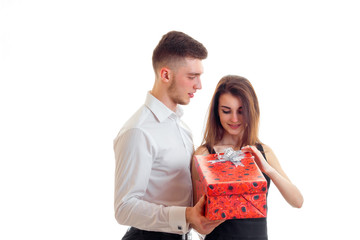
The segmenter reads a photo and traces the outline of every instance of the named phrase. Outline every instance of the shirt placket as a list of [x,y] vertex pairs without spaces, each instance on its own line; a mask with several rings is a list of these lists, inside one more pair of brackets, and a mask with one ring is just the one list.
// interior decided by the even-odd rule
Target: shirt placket
[[192,154],[192,147],[190,150],[189,147],[187,143],[187,136],[185,136],[185,133],[181,126],[180,119],[176,116],[174,119],[178,130],[182,140],[184,148],[186,149],[188,155],[191,156]]

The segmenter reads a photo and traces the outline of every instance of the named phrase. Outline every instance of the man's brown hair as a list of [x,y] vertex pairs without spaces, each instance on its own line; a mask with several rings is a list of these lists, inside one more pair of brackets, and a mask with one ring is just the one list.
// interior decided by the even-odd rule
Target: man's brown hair
[[186,34],[182,32],[175,31],[171,31],[164,35],[156,47],[153,52],[152,61],[153,67],[155,72],[160,67],[172,64],[176,61],[181,60],[187,57],[198,59],[202,60],[207,58],[208,53],[206,48],[202,44]]

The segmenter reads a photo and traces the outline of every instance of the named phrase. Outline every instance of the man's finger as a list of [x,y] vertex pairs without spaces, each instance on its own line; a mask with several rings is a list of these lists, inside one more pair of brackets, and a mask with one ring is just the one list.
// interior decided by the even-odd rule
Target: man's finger
[[207,195],[203,195],[196,204],[195,206],[200,207],[198,208],[203,208],[206,202],[205,198],[206,196]]

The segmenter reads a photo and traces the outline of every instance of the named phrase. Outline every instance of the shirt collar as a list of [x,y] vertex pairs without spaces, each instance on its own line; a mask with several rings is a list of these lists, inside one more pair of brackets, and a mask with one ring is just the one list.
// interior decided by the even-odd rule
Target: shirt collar
[[165,119],[170,118],[181,118],[183,114],[183,109],[178,105],[176,109],[176,112],[174,112],[168,108],[168,107],[155,97],[148,91],[146,99],[145,104],[152,112],[158,120],[159,122],[163,122]]

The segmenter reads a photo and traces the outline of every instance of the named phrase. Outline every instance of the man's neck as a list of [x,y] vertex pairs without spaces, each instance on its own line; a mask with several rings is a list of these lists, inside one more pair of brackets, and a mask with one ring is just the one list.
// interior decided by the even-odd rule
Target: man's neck
[[154,86],[152,90],[150,92],[152,95],[160,101],[167,107],[174,112],[176,112],[177,106],[177,104],[173,102],[171,98],[170,98],[165,90],[162,91]]

